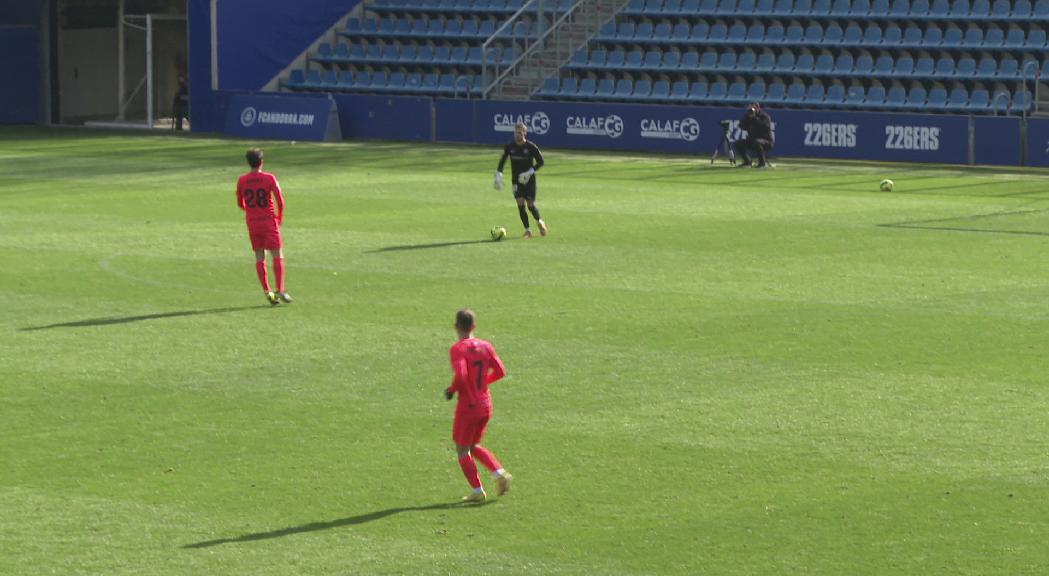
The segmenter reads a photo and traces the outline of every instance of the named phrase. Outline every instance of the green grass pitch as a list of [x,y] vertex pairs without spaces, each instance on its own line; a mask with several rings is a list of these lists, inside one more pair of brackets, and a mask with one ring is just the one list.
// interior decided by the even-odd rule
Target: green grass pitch
[[[0,289],[4,343],[0,359],[0,573],[15,575],[497,574],[502,575],[1035,575],[1049,571],[1049,386],[1049,180],[1045,172],[786,160],[769,172],[709,165],[706,150],[689,159],[545,150],[547,165],[538,175],[540,208],[552,234],[525,241],[510,193],[490,187],[499,148],[391,143],[261,143],[288,196],[285,236],[291,304],[270,308],[261,295],[234,186],[250,141],[7,127],[0,131]],[[517,479],[512,494],[479,507],[456,504],[467,491],[449,438],[453,405],[444,401],[454,311],[467,305],[478,311],[480,336],[495,343],[510,374],[493,388],[495,412],[486,442]],[[507,241],[487,241],[493,225],[507,226]],[[896,181],[894,193],[877,190],[883,177]]]

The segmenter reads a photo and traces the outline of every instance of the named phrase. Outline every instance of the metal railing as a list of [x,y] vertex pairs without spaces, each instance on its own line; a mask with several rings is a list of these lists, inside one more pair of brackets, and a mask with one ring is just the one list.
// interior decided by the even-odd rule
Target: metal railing
[[[1038,67],[1038,61],[1029,60],[1025,62],[1021,71],[1022,89],[1022,95],[1025,100],[1032,100],[1020,103],[1022,117],[1026,118],[1028,107],[1032,108],[1032,113],[1038,113],[1040,69]],[[1028,68],[1034,64],[1035,70],[1033,78],[1034,84],[1033,99],[1028,96],[1030,93],[1027,89],[1027,74]]]
[[998,102],[1004,97],[1006,103],[1005,114],[1007,115],[1011,113],[1012,103],[1011,95],[1005,91],[997,92],[992,100],[992,109],[995,116],[997,117],[999,112]]

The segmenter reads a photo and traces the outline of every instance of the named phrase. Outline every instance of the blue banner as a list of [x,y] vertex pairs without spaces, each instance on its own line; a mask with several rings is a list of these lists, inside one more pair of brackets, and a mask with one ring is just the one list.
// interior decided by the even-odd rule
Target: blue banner
[[432,140],[431,119],[431,109],[432,99],[428,97],[364,95],[334,95],[335,100],[340,110],[341,131],[349,138],[364,138],[409,141],[428,141]]
[[336,104],[333,99],[325,96],[270,95],[256,94],[236,94],[231,96],[226,115],[225,134],[258,139],[318,141],[336,141],[342,139]]
[[1029,117],[1027,127],[1027,166],[1049,167],[1049,120],[1037,119],[1030,119]]
[[975,132],[974,147],[974,163],[985,165],[999,165],[1016,166],[1021,165],[1021,126],[1020,119],[1016,117],[998,117],[978,116],[973,119]]

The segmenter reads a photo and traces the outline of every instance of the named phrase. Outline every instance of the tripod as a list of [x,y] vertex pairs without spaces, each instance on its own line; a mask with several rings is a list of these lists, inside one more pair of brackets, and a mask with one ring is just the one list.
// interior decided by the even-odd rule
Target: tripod
[[725,121],[722,125],[723,134],[721,140],[716,146],[711,157],[710,163],[713,165],[720,152],[723,152],[728,157],[730,164],[734,166],[736,164],[733,143],[730,139],[729,136],[730,125]]

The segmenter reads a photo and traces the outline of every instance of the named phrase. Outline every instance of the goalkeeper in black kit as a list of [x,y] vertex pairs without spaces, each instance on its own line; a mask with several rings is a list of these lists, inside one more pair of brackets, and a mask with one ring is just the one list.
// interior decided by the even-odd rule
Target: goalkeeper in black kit
[[535,172],[545,164],[542,155],[536,144],[527,140],[527,126],[519,121],[514,127],[514,141],[506,145],[495,175],[494,186],[497,191],[503,187],[503,168],[508,157],[511,162],[511,179],[513,194],[517,204],[520,218],[525,229],[524,238],[528,239],[533,237],[528,216],[528,210],[535,219],[541,235],[546,236],[549,230],[541,217],[538,209],[535,204],[536,192],[536,183]]

